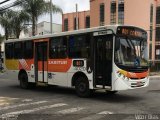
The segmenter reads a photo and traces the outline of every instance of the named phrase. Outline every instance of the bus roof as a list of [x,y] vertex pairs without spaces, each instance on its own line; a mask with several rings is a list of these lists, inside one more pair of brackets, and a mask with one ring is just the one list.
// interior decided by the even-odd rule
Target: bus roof
[[116,30],[118,26],[122,26],[135,27],[141,29],[141,28],[135,26],[127,25],[105,25],[107,26],[102,26],[90,28],[77,30],[71,31],[62,32],[58,33],[49,34],[41,35],[30,37],[23,38],[19,39],[10,39],[5,41],[5,43],[13,42],[24,41],[31,40],[40,39],[54,37],[69,35],[76,34],[91,32],[99,31],[104,30],[110,29],[111,30],[115,33],[116,33]]

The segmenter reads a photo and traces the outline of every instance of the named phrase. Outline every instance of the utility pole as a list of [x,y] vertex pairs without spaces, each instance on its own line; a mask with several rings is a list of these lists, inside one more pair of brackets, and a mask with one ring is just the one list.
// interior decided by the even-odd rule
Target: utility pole
[[76,30],[80,29],[79,28],[79,24],[78,17],[78,4],[76,4]]
[[52,0],[50,0],[50,32],[52,35]]

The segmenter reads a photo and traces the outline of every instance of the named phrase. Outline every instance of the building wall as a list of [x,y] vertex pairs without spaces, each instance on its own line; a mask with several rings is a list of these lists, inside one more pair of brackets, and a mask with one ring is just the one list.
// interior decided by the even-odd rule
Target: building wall
[[[49,22],[43,21],[45,22],[38,23],[37,28],[36,35],[39,35],[50,34],[50,22]],[[52,31],[53,33],[62,32],[62,25],[61,24],[57,24],[53,23],[52,26]],[[33,36],[32,35],[32,28],[30,28],[32,27],[28,28],[28,32],[26,32],[22,31],[20,35],[20,38],[29,37]]]
[[62,19],[63,17],[62,22],[63,20],[62,25],[63,30],[61,31],[64,31],[64,20],[67,19],[68,19],[68,31],[76,30],[73,28],[75,27],[74,23],[74,19],[77,18],[75,17],[78,16],[79,19],[79,29],[84,29],[85,27],[85,21],[87,16],[90,16],[90,11],[81,11],[83,12],[78,12],[78,15],[77,15],[76,14],[76,12],[63,14],[63,15]]
[[[160,35],[157,34],[160,34],[160,29],[159,31],[160,27],[160,21],[159,23],[160,19],[160,11],[156,11],[158,12],[156,13],[157,15],[157,19],[156,23],[155,27],[156,25],[155,29],[157,32],[156,36],[158,37],[154,37],[156,38],[155,41],[155,55],[154,53],[155,57],[156,62],[160,63],[160,38],[158,36],[160,36]],[[160,8],[160,0],[156,0],[158,1],[157,4],[157,10],[159,10]],[[160,66],[159,64],[159,68],[160,70]]]
[[104,4],[105,8],[105,12],[104,10],[105,14],[104,12],[105,16],[104,23],[105,25],[109,25],[110,23],[110,4],[111,0],[90,0],[90,13],[91,23],[91,27],[95,27],[100,26],[100,18],[99,20],[100,16],[100,5],[103,4]]

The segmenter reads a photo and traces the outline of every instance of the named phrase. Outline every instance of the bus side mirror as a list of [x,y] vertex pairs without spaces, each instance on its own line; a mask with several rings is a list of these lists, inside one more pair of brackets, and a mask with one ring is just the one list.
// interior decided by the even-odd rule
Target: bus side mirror
[[115,42],[115,51],[118,51],[120,48],[120,39],[117,38]]

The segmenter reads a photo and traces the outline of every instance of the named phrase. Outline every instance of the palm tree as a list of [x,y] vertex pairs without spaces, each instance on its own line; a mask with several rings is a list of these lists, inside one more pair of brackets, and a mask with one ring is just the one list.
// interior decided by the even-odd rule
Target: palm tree
[[12,24],[11,26],[11,20],[13,16],[12,17],[13,11],[11,10],[7,10],[2,14],[0,14],[0,24],[4,29],[5,35],[5,39],[8,40],[9,34],[10,36],[12,31],[11,28]]
[[10,10],[5,11],[4,13],[0,15],[0,23],[3,28],[4,28],[5,32],[5,36],[7,41],[9,37],[19,38],[20,32],[25,29],[26,29],[26,25],[25,27],[24,23],[29,21],[29,15],[25,12],[22,10],[18,11],[14,11],[9,9]]
[[57,6],[52,4],[49,4],[51,3],[44,0],[17,0],[17,3],[20,3],[19,6],[30,15],[30,18],[32,22],[32,33],[33,37],[35,35],[37,20],[38,22],[38,17],[39,17],[47,13],[50,13],[50,6],[52,5],[52,12],[55,13],[62,13],[62,9]]
[[28,28],[25,26],[25,22],[29,22],[30,18],[29,20],[29,16],[25,11],[21,10],[19,11],[14,11],[12,21],[10,21],[14,24],[12,24],[12,28],[13,32],[17,39],[18,37],[19,39],[20,33],[22,30],[26,30]]

